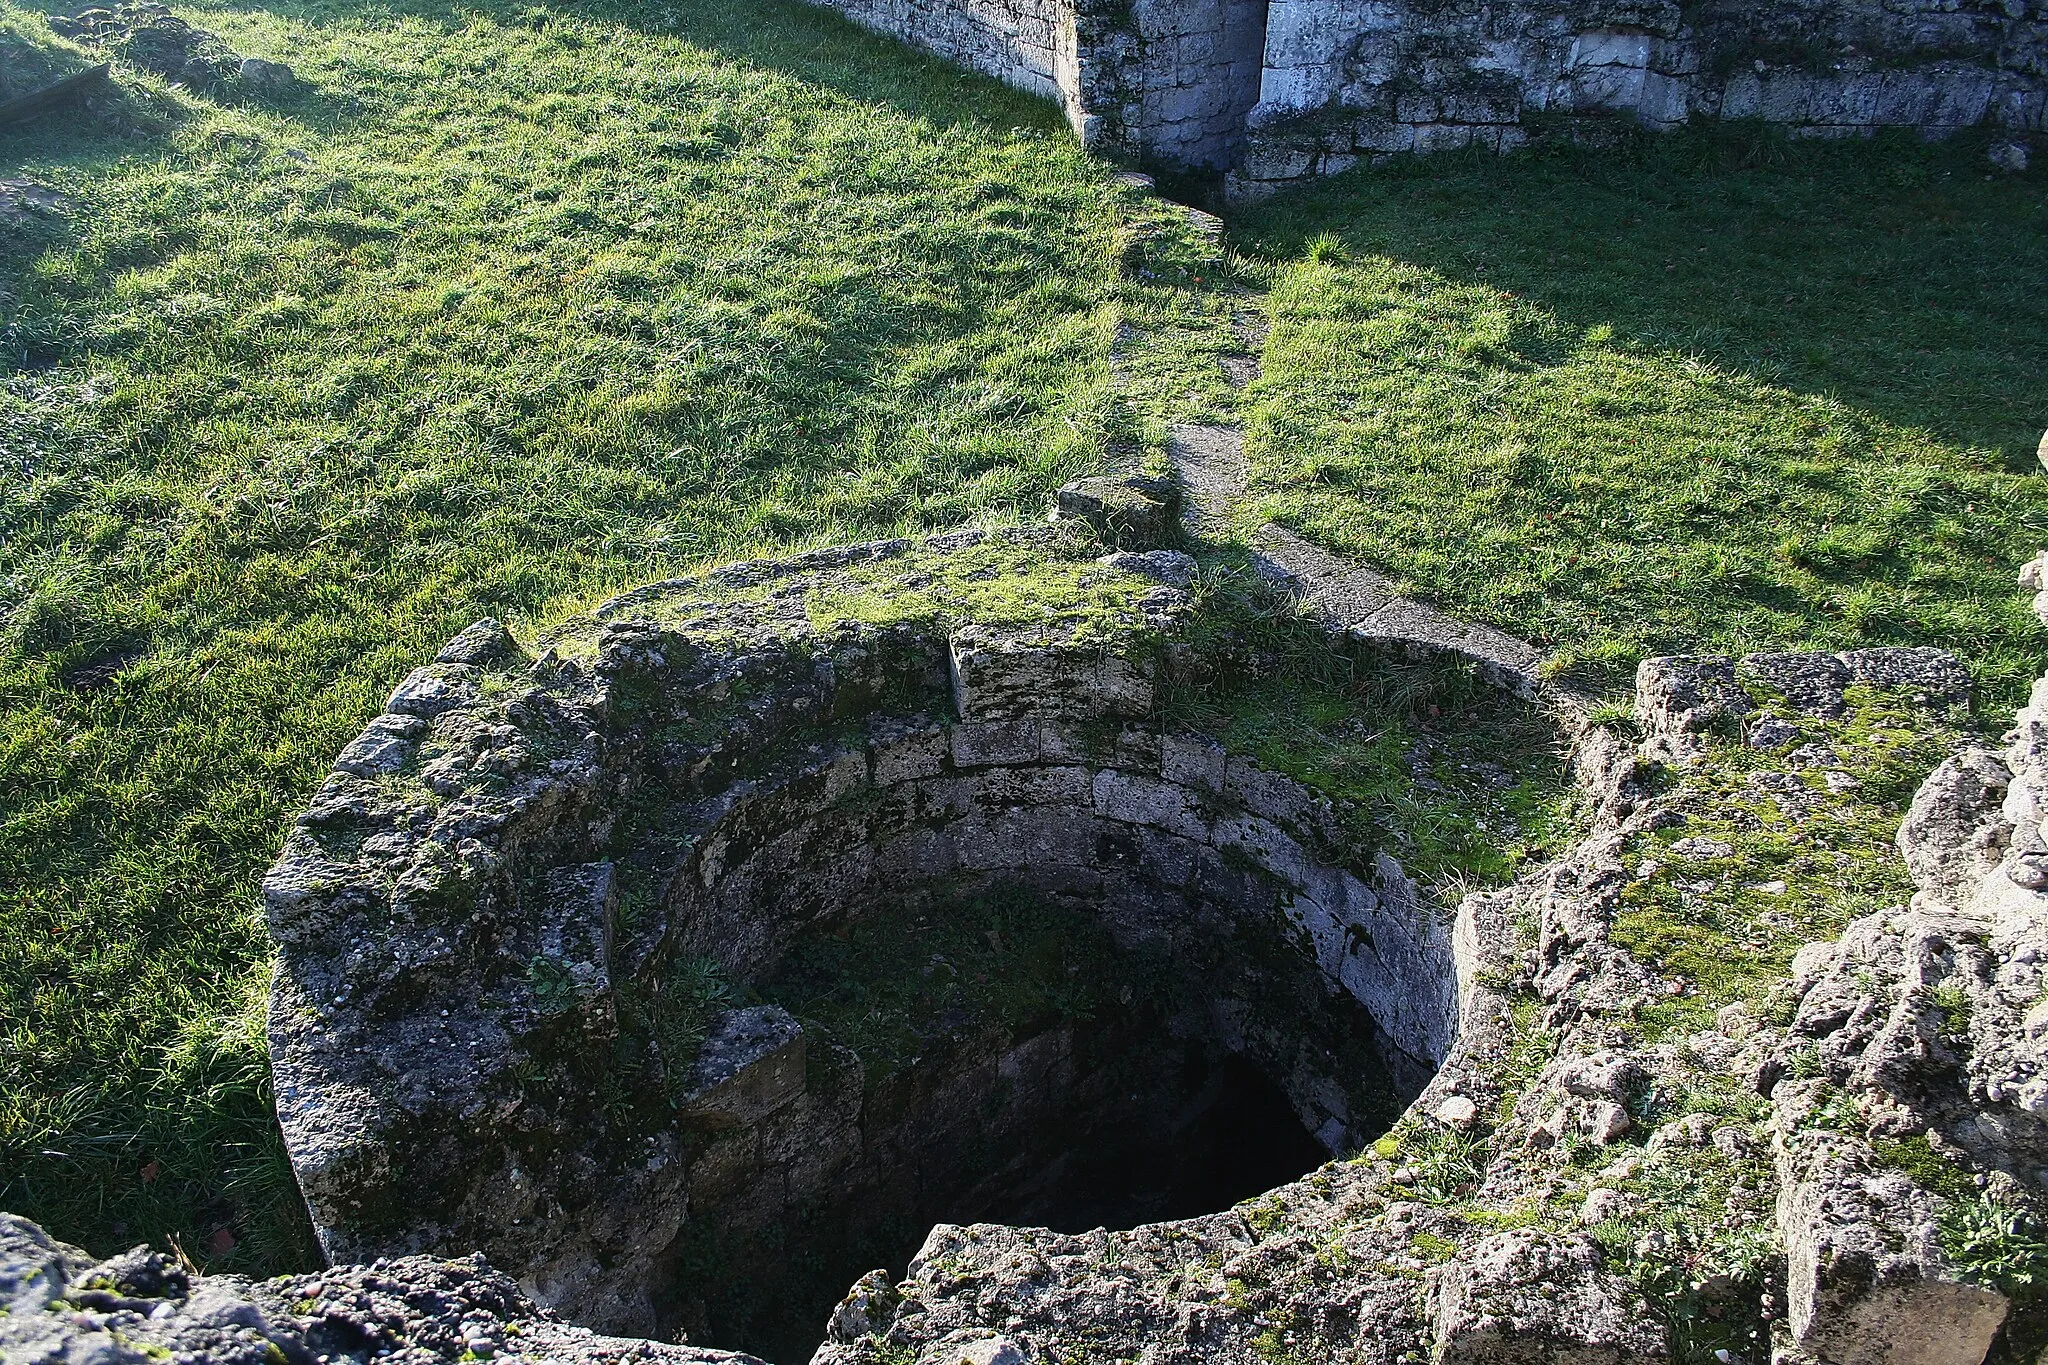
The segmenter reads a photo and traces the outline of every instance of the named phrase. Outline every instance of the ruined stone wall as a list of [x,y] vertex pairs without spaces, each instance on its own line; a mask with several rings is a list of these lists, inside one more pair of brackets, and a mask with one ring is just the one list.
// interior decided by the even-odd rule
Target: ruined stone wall
[[[1160,1054],[1229,1053],[1263,1074],[1327,1153],[1349,1153],[1374,1137],[1455,1043],[1458,977],[1448,924],[1425,911],[1397,862],[1355,847],[1328,799],[1200,738],[1161,730],[1153,714],[1168,650],[1191,609],[1192,560],[1170,552],[1097,556],[1101,546],[1048,528],[875,543],[640,588],[559,629],[530,659],[492,622],[471,629],[410,678],[345,753],[264,884],[280,958],[270,1032],[280,1123],[322,1244],[336,1260],[480,1246],[544,1303],[611,1330],[660,1330],[696,1230],[722,1228],[748,1244],[795,1215],[922,1170],[933,1194],[950,1182],[931,1150],[968,1150],[1051,1123],[1086,1087],[1028,1083],[1018,1047],[1067,1047],[1044,1033],[956,1059],[959,1074],[1015,1072],[1017,1100],[1000,1116],[933,1089],[884,1105],[831,1068],[831,1041],[736,1010],[708,1071],[661,1023],[674,963],[709,959],[742,987],[762,982],[803,935],[834,932],[886,905],[1009,883],[1091,914],[1114,945],[1200,985],[1164,1024]],[[821,624],[856,602],[918,604],[937,582],[1001,602],[991,621]]]
[[1938,136],[1981,125],[2038,133],[2048,104],[2048,10],[2032,0],[1913,0],[1885,5],[1859,0],[1782,0],[1768,5],[1662,0],[1527,0],[1507,5],[1471,0],[1272,0],[1262,98],[1234,191],[1243,198],[1383,156],[1477,146],[1505,152],[1547,133],[1586,141],[1623,122],[1664,130],[1698,118],[1755,119],[1811,136],[1846,136],[1899,126]]
[[1178,171],[1230,172],[1229,193],[1242,200],[1378,158],[1475,146],[1507,152],[1541,136],[1596,142],[1631,124],[1666,130],[1700,118],[1757,120],[1809,136],[1854,136],[1896,126],[1936,137],[1979,126],[2039,134],[2048,115],[2048,4],[2035,0],[1774,0],[1765,6],[1725,0],[822,0],[855,20],[1060,103],[1085,144],[1108,155]]
[[1264,54],[1266,0],[931,0],[818,0],[864,26],[894,36],[1059,104],[1086,145],[1110,155],[1180,169],[1225,170],[1239,156],[1250,111],[1258,101]]
[[956,63],[1062,105],[1081,132],[1075,0],[819,0],[862,26],[905,40]]

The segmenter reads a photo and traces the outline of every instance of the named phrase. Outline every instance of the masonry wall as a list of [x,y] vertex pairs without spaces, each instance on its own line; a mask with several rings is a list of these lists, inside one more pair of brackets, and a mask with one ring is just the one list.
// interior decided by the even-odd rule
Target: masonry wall
[[2048,101],[2048,4],[2040,0],[1724,0],[1517,0],[1271,0],[1261,101],[1230,189],[1241,200],[1381,157],[1473,146],[1505,152],[1541,136],[1594,142],[1631,123],[1664,130],[1700,118],[1755,119],[1809,136],[1853,136],[1898,126],[1936,137],[1979,125],[2039,133]]
[[1755,119],[1810,136],[1853,136],[1897,126],[1937,137],[1980,125],[2038,134],[2048,118],[2048,0],[1496,0],[823,0],[855,20],[1060,103],[1086,145],[1109,156],[1172,171],[1226,172],[1229,196],[1244,200],[1384,157],[1476,146],[1506,152],[1539,137],[1599,142],[1632,125],[1666,130],[1700,118]]
[[1062,105],[1079,133],[1081,121],[1075,0],[818,0],[862,26],[897,37],[961,65]]

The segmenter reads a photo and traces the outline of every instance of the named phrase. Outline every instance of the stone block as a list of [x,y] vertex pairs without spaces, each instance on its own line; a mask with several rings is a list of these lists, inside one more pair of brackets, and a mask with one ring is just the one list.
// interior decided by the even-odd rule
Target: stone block
[[718,1129],[755,1125],[803,1092],[805,1081],[805,1034],[794,1018],[778,1006],[766,1005],[728,1011],[718,1018],[689,1071],[683,1095],[676,1106],[679,1118],[693,1125]]
[[[1178,485],[1171,480],[1128,475],[1088,477],[1070,482],[1056,493],[1054,518],[1086,522],[1105,541],[1128,549],[1172,544],[1180,536],[1181,500]],[[1176,90],[1169,101],[1154,106],[1150,116],[1168,123],[1201,117],[1207,107],[1202,91]]]
[[1074,808],[1078,812],[1092,815],[1092,775],[1086,768],[1070,765],[1057,765],[996,769],[967,779],[973,790],[972,800],[981,810],[1041,806],[1061,806]]
[[892,736],[870,746],[873,782],[882,787],[937,775],[942,771],[952,748],[949,731],[935,728]]
[[427,722],[414,715],[385,714],[374,718],[360,735],[345,748],[334,764],[336,770],[362,777],[376,777],[396,772],[414,756],[420,739],[427,732]]
[[1116,769],[1098,771],[1094,783],[1094,805],[1096,813],[1106,818],[1132,824],[1142,824],[1198,841],[1207,841],[1210,824],[1197,797],[1187,787]]
[[1629,1365],[1669,1360],[1668,1346],[1654,1316],[1626,1280],[1603,1270],[1599,1248],[1590,1238],[1521,1230],[1492,1235],[1446,1266],[1435,1295],[1436,1365]]
[[1440,117],[1441,102],[1435,95],[1423,93],[1405,93],[1396,98],[1394,117],[1399,122],[1412,125],[1433,123]]
[[1039,725],[1036,719],[970,722],[954,727],[951,733],[951,756],[956,767],[972,768],[996,765],[1016,765],[1036,762],[1039,755]]
[[955,707],[962,721],[987,721],[1025,718],[1136,717],[1149,713],[1155,693],[1156,661],[1149,657],[1135,657],[1093,643],[1046,641],[1019,631],[963,626],[950,640]]
[[1225,786],[1227,755],[1221,746],[1204,737],[1186,735],[1168,734],[1162,737],[1160,767],[1161,775],[1167,782],[1221,792]]
[[386,702],[385,711],[431,720],[443,713],[468,704],[475,697],[478,675],[474,667],[458,664],[432,664],[416,670],[400,683]]
[[889,884],[901,887],[951,875],[958,869],[959,859],[953,840],[943,831],[920,829],[889,840],[874,849],[874,866],[877,876]]
[[1573,42],[1566,64],[1573,68],[1608,67],[1647,69],[1650,64],[1653,42],[1651,35],[1638,31],[1597,31],[1579,35]]
[[979,814],[958,821],[947,830],[962,869],[984,872],[1085,865],[1092,860],[1094,841],[1094,817],[1082,812],[1056,807],[1036,807]]
[[1353,129],[1353,143],[1359,151],[1384,154],[1397,154],[1413,150],[1416,139],[1414,127],[1383,116],[1367,116],[1358,120]]
[[2008,1301],[1996,1291],[1961,1282],[1945,1266],[1933,1199],[1897,1170],[1886,1172],[1858,1139],[1822,1132],[1802,1137],[1779,1160],[1786,1179],[1779,1198],[1779,1227],[1786,1249],[1790,1331],[1799,1349],[1839,1365],[1980,1365],[2007,1317]]

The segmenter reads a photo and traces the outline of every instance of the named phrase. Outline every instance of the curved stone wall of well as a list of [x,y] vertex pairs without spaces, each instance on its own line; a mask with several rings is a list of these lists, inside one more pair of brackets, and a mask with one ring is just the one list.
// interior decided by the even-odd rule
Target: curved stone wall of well
[[[701,1146],[673,1108],[691,1059],[655,1057],[636,1082],[614,1061],[636,1038],[634,1016],[678,954],[715,956],[737,980],[759,979],[796,934],[871,903],[1010,880],[1096,906],[1125,941],[1197,944],[1211,926],[1263,921],[1329,997],[1370,1015],[1377,1061],[1401,1099],[1423,1083],[1456,1039],[1459,976],[1449,927],[1423,911],[1396,864],[1348,849],[1338,811],[1291,780],[1148,719],[1189,607],[1185,564],[1132,555],[1079,564],[1086,591],[1124,606],[1004,624],[817,625],[809,595],[847,589],[848,566],[920,589],[936,576],[982,573],[973,557],[1008,535],[1044,564],[1075,553],[1051,529],[887,542],[728,569],[627,594],[527,654],[493,623],[473,627],[407,680],[338,762],[264,882],[269,924],[279,950],[269,1037],[280,1126],[324,1248],[337,1263],[422,1251],[481,1252],[573,1320],[635,1335],[661,1327],[657,1301],[694,1201],[707,1197]],[[1188,1029],[1243,1053],[1278,1083],[1328,1150],[1352,1149],[1381,1121],[1313,1039],[1257,1026],[1255,981]]]
[[[884,723],[874,738],[773,783],[756,784],[711,803],[683,839],[695,850],[677,871],[665,900],[676,951],[715,958],[738,980],[760,980],[798,933],[857,916],[866,903],[1005,881],[1094,909],[1124,947],[1167,946],[1236,922],[1270,923],[1317,967],[1331,992],[1343,992],[1363,1006],[1379,1030],[1377,1047],[1402,1094],[1419,1091],[1456,1040],[1457,990],[1449,923],[1425,910],[1396,862],[1383,856],[1365,868],[1348,868],[1322,853],[1342,839],[1329,805],[1294,782],[1194,736],[1136,728],[1093,733],[1077,722],[1026,719],[950,724]],[[1374,1137],[1309,1058],[1260,1057],[1295,1101],[1305,1126],[1336,1156]]]

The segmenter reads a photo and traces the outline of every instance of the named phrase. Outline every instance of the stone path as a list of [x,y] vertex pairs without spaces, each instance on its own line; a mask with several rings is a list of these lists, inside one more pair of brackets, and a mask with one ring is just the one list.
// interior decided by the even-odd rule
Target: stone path
[[[1323,549],[1278,525],[1267,523],[1252,533],[1252,549],[1264,573],[1299,592],[1329,629],[1365,641],[1393,644],[1419,656],[1450,654],[1472,660],[1489,679],[1526,697],[1541,694],[1571,710],[1584,711],[1587,699],[1538,676],[1545,652],[1527,642],[1399,594],[1387,576]],[[1234,425],[1182,424],[1169,428],[1169,453],[1183,493],[1184,525],[1191,534],[1224,540],[1236,534],[1232,511],[1248,497],[1249,474],[1241,428]],[[1233,303],[1232,328],[1238,349],[1219,357],[1219,365],[1232,388],[1242,390],[1259,378],[1268,325],[1249,290],[1233,289],[1225,294]],[[1186,205],[1174,205],[1197,235],[1222,249],[1226,224],[1214,215]],[[1127,170],[1116,177],[1117,182],[1144,195],[1158,195],[1153,179]],[[1121,375],[1120,350],[1131,338],[1121,332],[1111,354],[1112,372]]]
[[[1535,646],[1486,626],[1463,621],[1429,605],[1400,595],[1387,576],[1320,548],[1280,526],[1268,522],[1253,533],[1253,549],[1266,573],[1297,588],[1329,629],[1363,640],[1397,644],[1419,654],[1453,654],[1473,660],[1494,682],[1531,697],[1543,686],[1536,670],[1545,655]],[[1186,525],[1195,534],[1226,532],[1232,510],[1248,496],[1248,473],[1242,430],[1235,426],[1186,424],[1170,428],[1170,453],[1184,493]],[[1262,373],[1258,353],[1265,340],[1265,321],[1247,307],[1234,317],[1234,329],[1244,350],[1220,358],[1227,380],[1241,390]]]

